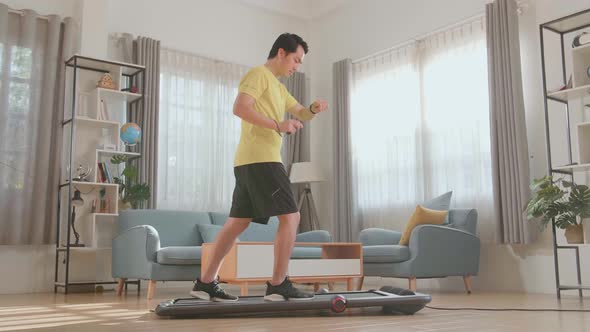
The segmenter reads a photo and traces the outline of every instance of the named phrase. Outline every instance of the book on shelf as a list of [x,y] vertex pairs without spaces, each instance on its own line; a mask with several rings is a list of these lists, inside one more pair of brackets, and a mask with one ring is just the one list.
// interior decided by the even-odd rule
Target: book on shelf
[[106,162],[98,162],[98,176],[99,182],[104,183],[114,183],[113,179],[107,164]]
[[108,121],[110,117],[109,116],[108,110],[107,108],[107,104],[102,98],[100,101],[100,105],[97,116],[97,120],[101,120]]

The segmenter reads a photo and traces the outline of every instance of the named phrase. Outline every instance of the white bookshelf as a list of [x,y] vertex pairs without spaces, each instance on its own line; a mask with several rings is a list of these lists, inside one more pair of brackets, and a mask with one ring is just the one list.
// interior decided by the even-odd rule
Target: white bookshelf
[[[76,55],[67,61],[62,153],[62,165],[59,197],[60,203],[58,243],[57,248],[56,269],[61,275],[55,281],[56,287],[69,287],[68,279],[72,283],[95,280],[97,284],[106,281],[113,282],[110,274],[111,242],[115,235],[119,208],[119,185],[113,182],[115,177],[120,177],[124,165],[112,165],[109,160],[116,155],[124,155],[128,157],[140,157],[139,153],[126,151],[120,137],[120,129],[127,121],[127,116],[130,105],[142,102],[142,94],[127,91],[132,85],[139,86],[145,67],[137,65]],[[68,217],[71,221],[73,207],[69,206],[75,190],[80,191],[84,203],[76,205],[74,225],[80,237],[79,241],[83,246],[73,246],[75,239],[72,228],[68,224]],[[80,164],[90,167],[90,171],[83,181],[68,181],[74,179],[76,170]],[[114,89],[96,86],[106,72],[113,78]],[[109,176],[105,177],[100,174],[99,163],[107,164]],[[87,271],[95,271],[94,275]]]

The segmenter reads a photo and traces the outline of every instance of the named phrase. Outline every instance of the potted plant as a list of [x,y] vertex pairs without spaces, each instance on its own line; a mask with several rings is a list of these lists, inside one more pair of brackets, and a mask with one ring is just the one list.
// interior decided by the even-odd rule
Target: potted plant
[[118,172],[118,176],[114,178],[114,182],[119,185],[119,210],[131,208],[135,209],[142,206],[143,202],[150,198],[150,189],[148,184],[144,183],[137,183],[138,171],[137,167],[131,164],[131,161],[140,157],[134,157],[130,158],[126,155],[114,155],[111,159],[111,163],[115,165],[125,164],[123,171],[121,173],[119,165],[117,168]]
[[526,208],[529,220],[538,220],[541,230],[545,229],[548,223],[553,219],[557,228],[565,229],[565,235],[568,243],[583,243],[583,229],[582,220],[586,218],[590,217],[590,188],[585,185],[579,185],[561,178],[554,180],[552,176],[546,176],[542,178],[534,180],[531,186],[533,195]]

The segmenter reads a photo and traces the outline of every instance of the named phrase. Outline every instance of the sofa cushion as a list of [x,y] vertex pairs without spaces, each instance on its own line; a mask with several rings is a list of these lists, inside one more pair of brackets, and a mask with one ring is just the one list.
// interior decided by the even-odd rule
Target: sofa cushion
[[[453,191],[449,191],[439,196],[424,202],[420,205],[422,206],[429,209],[434,210],[450,210],[450,204],[452,196]],[[449,216],[447,215],[445,219],[444,223],[448,223],[449,221]]]
[[[213,225],[200,224],[196,225],[203,240],[203,243],[207,243],[214,242],[218,234],[221,230],[223,226]],[[238,242],[241,240],[239,238],[235,240]]]
[[363,246],[363,263],[394,263],[406,261],[410,258],[410,254],[409,247],[400,245],[376,245],[372,246]]
[[[252,242],[273,242],[275,237],[276,232],[278,228],[278,217],[271,217],[267,225],[252,222],[247,228],[239,237],[241,241]],[[228,219],[228,215],[223,213],[215,212],[210,212],[211,221],[215,225],[223,226]]]
[[425,224],[429,224],[442,225],[448,215],[448,211],[433,210],[425,208],[419,205],[417,205],[415,210],[407,224],[403,234],[399,242],[399,245],[408,245],[409,243],[411,234],[413,230],[417,225]]
[[172,246],[163,248],[157,251],[157,263],[165,265],[201,265],[201,246],[182,246],[178,247]]
[[246,229],[240,236],[241,241],[252,242],[273,242],[278,228],[278,219],[275,217],[271,217],[267,225],[255,223],[251,223]]
[[291,257],[293,259],[320,259],[322,256],[322,249],[319,247],[317,247],[295,246],[293,250]]
[[449,210],[450,208],[450,203],[452,196],[452,191],[443,194],[430,200],[424,202],[420,205],[422,206],[429,209],[434,210]]

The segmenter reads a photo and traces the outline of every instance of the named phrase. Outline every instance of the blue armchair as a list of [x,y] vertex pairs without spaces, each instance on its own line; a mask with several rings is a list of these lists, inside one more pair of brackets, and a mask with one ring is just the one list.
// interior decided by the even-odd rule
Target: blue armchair
[[[402,233],[397,231],[374,228],[366,229],[360,232],[359,240],[363,245],[364,276],[373,276],[403,278],[408,278],[410,290],[416,290],[416,280],[422,278],[438,278],[450,276],[463,276],[466,292],[471,293],[471,276],[477,275],[479,267],[480,247],[480,239],[476,236],[477,214],[476,209],[450,209],[448,217],[448,223],[441,225],[420,225],[414,228],[411,234],[409,246],[398,245]],[[359,290],[364,280],[360,280]]]

